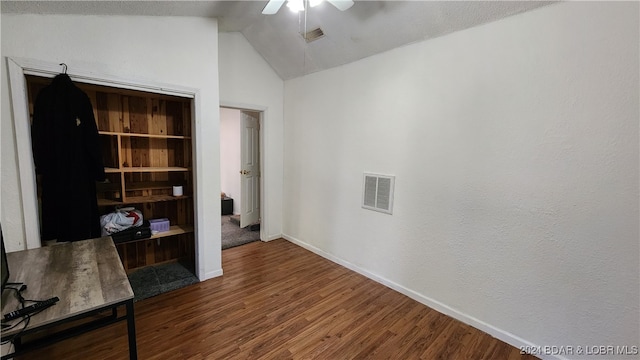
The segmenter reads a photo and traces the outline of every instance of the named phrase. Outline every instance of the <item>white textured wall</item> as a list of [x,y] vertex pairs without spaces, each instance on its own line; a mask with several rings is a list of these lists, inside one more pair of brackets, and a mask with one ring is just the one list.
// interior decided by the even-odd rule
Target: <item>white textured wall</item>
[[283,161],[283,99],[284,83],[259,54],[254,50],[241,33],[219,33],[219,63],[220,105],[263,111],[261,134],[262,148],[261,156],[262,178],[264,188],[263,199],[261,206],[262,226],[267,237],[262,240],[268,240],[279,238],[282,234]]
[[[285,82],[284,235],[289,239],[362,272],[515,345],[639,345],[640,270],[639,265],[639,19],[638,3],[573,2],[557,4],[378,55],[341,67]],[[361,209],[362,175],[365,171],[396,175],[394,214],[388,215]]]
[[[2,211],[1,216],[3,229],[9,250],[24,248],[24,231],[21,216],[21,205],[14,135],[6,70],[5,57],[24,57],[53,63],[66,62],[71,72],[75,67],[126,79],[146,79],[154,82],[199,89],[201,98],[196,108],[197,119],[196,130],[196,153],[197,181],[200,185],[200,195],[205,199],[218,199],[220,186],[219,165],[219,103],[217,62],[218,58],[218,35],[216,19],[181,17],[74,16],[68,15],[12,15],[2,14],[1,49],[3,58],[1,87],[2,93]],[[220,223],[216,221],[198,221],[198,247],[202,258],[198,265],[200,279],[221,274],[221,256]],[[220,213],[219,201],[201,201],[196,204],[199,219],[218,218]]]
[[241,179],[240,175],[241,165],[241,114],[239,109],[220,108],[220,153],[221,191],[225,192],[227,196],[234,199],[233,208],[233,214],[240,214],[241,196]]

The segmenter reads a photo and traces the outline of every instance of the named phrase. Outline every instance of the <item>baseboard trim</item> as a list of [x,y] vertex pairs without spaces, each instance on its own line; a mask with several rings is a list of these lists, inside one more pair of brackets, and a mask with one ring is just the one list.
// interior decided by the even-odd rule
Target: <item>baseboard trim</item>
[[[394,282],[363,269],[345,260],[335,256],[290,235],[283,234],[282,238],[306,249],[333,262],[343,266],[364,276],[403,294],[441,313],[452,317],[486,333],[517,348],[530,347],[536,348],[538,346],[507,331],[501,329],[460,311],[445,304],[414,291]],[[541,359],[567,360],[561,356],[534,354]]]
[[270,235],[265,239],[261,241],[266,242],[278,239],[283,238],[283,236],[282,234],[278,234],[276,235]]
[[223,271],[222,269],[218,269],[213,271],[207,272],[202,276],[198,276],[198,277],[200,281],[204,281],[212,278],[221,276],[223,275]]

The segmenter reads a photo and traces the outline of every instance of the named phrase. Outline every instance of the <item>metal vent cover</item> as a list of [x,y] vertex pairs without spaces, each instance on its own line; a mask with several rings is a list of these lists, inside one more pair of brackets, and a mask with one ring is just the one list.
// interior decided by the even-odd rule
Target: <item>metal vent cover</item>
[[395,176],[364,173],[363,182],[363,188],[362,207],[366,209],[372,210],[389,214],[392,214]]
[[323,30],[319,27],[302,34],[301,34],[307,43],[309,43],[317,40],[325,36]]

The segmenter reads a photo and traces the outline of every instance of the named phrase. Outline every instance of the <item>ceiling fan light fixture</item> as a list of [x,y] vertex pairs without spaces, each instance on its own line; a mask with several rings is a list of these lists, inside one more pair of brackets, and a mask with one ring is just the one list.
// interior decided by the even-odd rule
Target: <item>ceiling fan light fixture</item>
[[[309,5],[309,7],[314,7],[322,3],[325,0],[269,0],[262,12],[262,14],[268,15],[272,15],[277,13],[281,6],[286,2],[288,7],[291,11],[295,13],[307,10],[305,4]],[[339,10],[344,11],[348,9],[354,5],[354,0],[326,0],[331,4]]]
[[297,12],[304,11],[304,0],[288,0],[287,3],[287,7],[293,12]]

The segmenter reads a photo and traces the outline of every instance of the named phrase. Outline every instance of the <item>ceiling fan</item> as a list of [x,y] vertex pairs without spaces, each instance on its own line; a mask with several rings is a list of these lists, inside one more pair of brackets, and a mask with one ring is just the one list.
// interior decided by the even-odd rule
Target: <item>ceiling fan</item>
[[[269,1],[263,10],[261,14],[270,15],[276,14],[283,4],[287,1],[287,7],[289,7],[291,11],[295,12],[304,11],[305,9],[305,2],[307,2],[310,7],[316,6],[323,2],[323,0],[269,0]],[[341,11],[345,11],[354,5],[354,1],[350,0],[326,0]]]

